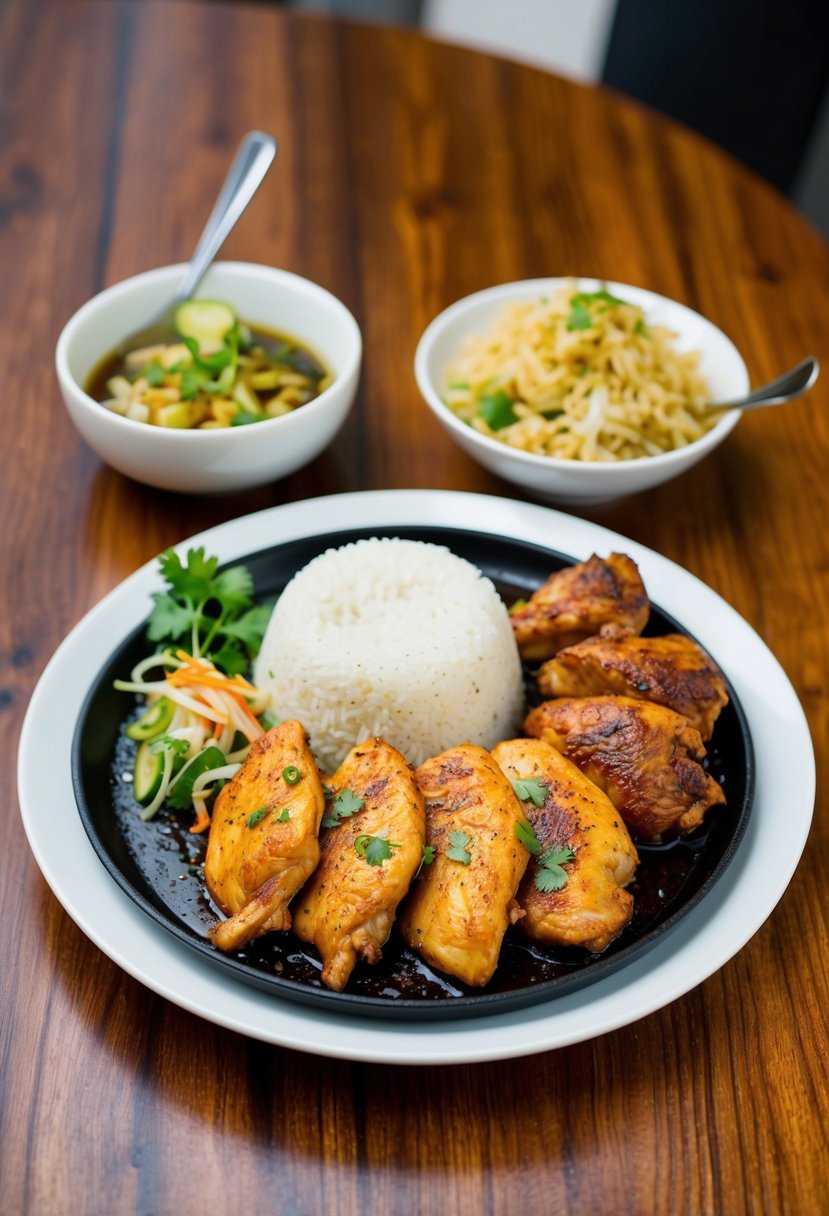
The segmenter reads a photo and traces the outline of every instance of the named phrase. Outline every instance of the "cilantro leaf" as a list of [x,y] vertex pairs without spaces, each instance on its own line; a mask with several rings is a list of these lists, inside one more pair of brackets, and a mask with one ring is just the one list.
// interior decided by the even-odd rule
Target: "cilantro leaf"
[[341,820],[349,818],[365,807],[365,800],[356,796],[352,790],[345,788],[333,797],[331,811],[322,821],[322,826],[329,827],[337,827]]
[[258,825],[264,818],[270,809],[269,807],[265,806],[259,808],[250,815],[246,821],[246,825],[248,828],[252,828]]
[[450,848],[446,850],[446,856],[451,860],[457,861],[467,866],[471,860],[471,854],[467,848],[472,842],[472,837],[463,831],[453,831],[449,833]]
[[152,360],[146,366],[143,373],[150,387],[159,387],[163,385],[166,373],[164,368],[161,363],[156,360]]
[[571,310],[566,322],[566,328],[568,332],[587,329],[593,326],[594,320],[589,310],[583,306],[572,303]]
[[192,647],[196,654],[210,659],[229,676],[245,672],[258,652],[270,617],[270,606],[253,603],[254,581],[246,567],[238,565],[218,572],[218,557],[206,555],[203,547],[189,550],[184,562],[172,548],[159,557],[160,570],[168,585],[168,590],[152,594],[154,606],[148,624],[148,639],[155,642],[170,638],[177,641],[189,634]]
[[265,605],[259,605],[249,609],[235,621],[228,621],[222,629],[225,634],[242,642],[250,650],[254,652],[258,651],[271,616],[271,609]]
[[534,828],[528,820],[519,820],[514,823],[514,834],[517,839],[531,854],[536,855],[541,854],[542,846]]
[[358,836],[354,842],[354,846],[359,856],[365,859],[372,866],[380,865],[392,856],[392,850],[402,846],[391,842],[382,836],[375,836],[363,834]]
[[431,865],[435,859],[435,848],[430,845],[423,845],[422,864]]
[[513,407],[513,400],[504,390],[499,389],[493,393],[481,395],[479,403],[478,415],[492,430],[497,431],[515,423],[518,419]]
[[196,601],[207,598],[210,594],[212,582],[218,563],[218,557],[206,557],[204,547],[188,550],[184,564],[174,549],[170,548],[160,555],[159,562],[161,573],[170,586],[171,592],[179,597],[189,598]]
[[149,619],[147,634],[149,639],[154,642],[167,638],[175,640],[181,637],[191,629],[195,614],[193,608],[179,602],[167,593],[153,593],[154,606]]
[[550,893],[560,890],[567,884],[568,874],[562,867],[576,858],[574,851],[568,847],[554,843],[539,859],[539,867],[534,879],[534,885],[541,893]]
[[537,807],[543,807],[550,787],[544,782],[534,779],[524,779],[511,782],[513,789],[519,799],[524,802],[528,801]]
[[228,639],[218,650],[212,653],[212,659],[215,665],[221,669],[227,676],[241,675],[246,671],[249,665],[248,659],[242,648],[232,640]]
[[211,580],[210,594],[226,608],[247,608],[252,604],[253,588],[253,579],[249,570],[244,565],[237,565],[223,570]]
[[284,808],[280,814],[280,815],[276,817],[276,822],[281,823],[285,823],[289,821],[291,817],[290,812],[288,808]]

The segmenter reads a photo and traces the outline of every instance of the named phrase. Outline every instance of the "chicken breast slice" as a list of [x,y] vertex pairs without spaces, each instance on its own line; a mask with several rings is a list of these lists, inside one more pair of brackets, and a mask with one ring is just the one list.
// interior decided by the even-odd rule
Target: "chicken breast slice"
[[[632,881],[639,859],[622,818],[605,794],[552,746],[540,739],[517,739],[498,743],[491,753],[510,782],[533,782],[542,806],[528,798],[522,805],[541,845],[541,852],[531,861],[515,896],[524,915],[517,923],[518,930],[535,941],[547,944],[582,947],[594,953],[602,952],[629,923],[633,913],[633,898],[624,888]],[[553,857],[566,858],[568,850],[572,856],[553,871],[546,867]],[[557,881],[564,882],[558,889],[544,890],[544,886]]]
[[337,819],[338,798],[353,813],[323,830],[321,860],[309,883],[300,895],[294,914],[294,933],[317,947],[323,962],[322,979],[329,988],[340,991],[345,987],[358,958],[376,964],[392,927],[399,902],[407,892],[423,856],[425,837],[424,802],[412,770],[398,750],[376,737],[353,748],[331,779],[328,818]]
[[272,930],[287,930],[292,926],[288,904],[316,866],[319,859],[318,830],[325,806],[324,792],[304,728],[298,721],[285,721],[254,742],[240,770],[219,793],[213,811],[205,863],[205,879],[210,894],[229,919],[211,929],[211,941],[224,951],[240,949],[255,937]]
[[514,897],[530,856],[515,836],[515,825],[526,817],[512,787],[490,754],[479,746],[465,743],[423,763],[415,773],[425,800],[427,845],[435,850],[434,862],[424,867],[399,920],[404,940],[430,965],[475,988],[485,985],[495,971],[505,931],[520,913]]

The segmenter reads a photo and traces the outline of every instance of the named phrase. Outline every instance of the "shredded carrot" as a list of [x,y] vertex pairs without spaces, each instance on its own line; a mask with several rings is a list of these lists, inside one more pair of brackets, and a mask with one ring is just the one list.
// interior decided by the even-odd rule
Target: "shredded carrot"
[[236,694],[230,693],[231,697],[239,706],[245,716],[255,728],[257,737],[263,732],[261,725],[249,706],[247,702],[243,697]]
[[199,834],[205,831],[210,825],[211,821],[204,804],[200,802],[197,807],[197,816],[189,831],[194,834]]
[[183,667],[167,674],[166,678],[169,684],[177,687],[191,685],[196,686],[200,685],[217,689],[222,691],[247,692],[248,688],[239,682],[237,678],[226,677],[215,671],[196,667]]

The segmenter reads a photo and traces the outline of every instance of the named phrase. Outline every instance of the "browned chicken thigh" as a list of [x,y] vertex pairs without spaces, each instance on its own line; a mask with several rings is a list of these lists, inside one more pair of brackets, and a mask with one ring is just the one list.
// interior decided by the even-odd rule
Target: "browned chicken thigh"
[[286,930],[292,927],[288,904],[316,866],[319,858],[318,830],[324,807],[324,793],[303,726],[297,721],[285,721],[254,742],[241,769],[218,794],[213,812],[205,863],[205,879],[210,894],[229,919],[211,929],[211,939],[222,951],[240,949],[255,937],[272,930]]
[[511,782],[533,782],[541,805],[528,798],[522,805],[541,845],[541,852],[531,862],[515,896],[525,915],[516,923],[519,930],[535,941],[554,945],[579,946],[596,953],[604,950],[630,921],[633,910],[633,898],[624,888],[632,881],[639,858],[621,816],[604,793],[551,745],[539,739],[518,739],[498,743],[491,753]]
[[320,864],[300,896],[294,912],[294,930],[298,937],[315,944],[323,961],[322,980],[331,989],[342,991],[359,957],[373,964],[378,961],[396,915],[396,910],[422,860],[425,837],[425,819],[423,799],[410,766],[398,751],[377,737],[353,748],[331,779],[331,791],[325,823]]
[[658,840],[673,828],[686,833],[700,824],[709,807],[726,802],[719,784],[697,763],[706,755],[701,736],[682,715],[658,705],[619,695],[557,699],[542,703],[528,714],[524,725],[528,735],[544,739],[572,761],[607,794],[633,834],[643,840]]
[[642,638],[619,626],[610,624],[602,627],[598,635],[566,648],[542,665],[537,676],[539,690],[548,697],[618,694],[654,702],[680,712],[700,733],[704,740],[710,738],[717,718],[729,699],[724,680],[714,661],[689,637],[678,634]]
[[615,623],[639,634],[649,618],[649,602],[636,564],[628,556],[613,553],[606,560],[593,555],[589,560],[553,573],[527,602],[513,607],[510,616],[516,641],[523,661],[534,662],[550,658],[562,648],[573,645],[597,633],[603,624]]
[[515,834],[515,825],[525,819],[524,812],[510,784],[490,754],[479,746],[465,743],[423,763],[415,772],[426,803],[427,844],[435,850],[434,862],[423,869],[399,920],[405,942],[431,965],[474,987],[485,985],[495,971],[504,933],[520,914],[514,897],[530,856]]

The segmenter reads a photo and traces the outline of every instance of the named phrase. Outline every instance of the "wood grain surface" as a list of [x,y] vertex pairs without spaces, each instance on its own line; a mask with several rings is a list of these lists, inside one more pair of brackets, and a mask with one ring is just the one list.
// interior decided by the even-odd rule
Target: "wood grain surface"
[[[198,1019],[144,989],[98,951],[64,912],[39,874],[16,811],[15,756],[22,718],[35,681],[64,635],[106,591],[170,543],[245,512],[314,495],[389,487],[458,488],[500,495],[516,493],[463,456],[428,414],[413,384],[412,357],[423,326],[447,303],[480,287],[516,278],[578,273],[635,283],[687,302],[729,332],[758,384],[811,352],[829,362],[829,256],[825,243],[770,187],[688,132],[618,96],[409,34],[246,4],[9,0],[0,3],[0,346],[5,424],[0,555],[0,729],[4,755],[0,825],[0,1211],[31,1216],[241,1212],[308,1213],[813,1213],[827,1210],[827,1119],[829,670],[829,372],[803,403],[747,416],[720,450],[677,482],[588,515],[670,557],[705,580],[759,631],[791,677],[809,718],[818,756],[818,809],[805,856],[782,902],[745,949],[703,985],[648,1019],[581,1045],[505,1064],[413,1069],[329,1061],[262,1044]],[[68,316],[95,291],[130,274],[189,256],[240,136],[254,126],[280,137],[279,159],[223,253],[296,270],[335,292],[355,313],[365,336],[365,366],[355,408],[337,442],[301,474],[249,494],[205,500],[151,491],[103,467],[76,434],[61,404],[53,369],[54,342]]]

